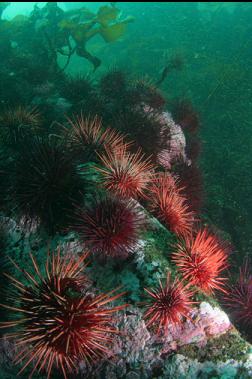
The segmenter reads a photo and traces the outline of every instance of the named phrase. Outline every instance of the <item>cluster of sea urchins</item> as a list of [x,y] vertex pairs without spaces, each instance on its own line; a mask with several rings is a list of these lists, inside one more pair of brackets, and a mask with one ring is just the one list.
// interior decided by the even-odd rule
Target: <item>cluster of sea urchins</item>
[[[149,211],[159,219],[161,223],[180,238],[180,243],[176,247],[176,251],[173,255],[173,260],[177,265],[183,277],[183,281],[176,277],[173,282],[169,274],[165,286],[161,282],[158,290],[146,290],[150,297],[145,315],[148,320],[148,325],[158,325],[158,332],[167,330],[168,324],[176,324],[181,323],[191,310],[193,292],[198,289],[207,294],[212,293],[216,290],[223,290],[223,279],[221,274],[227,267],[228,247],[213,234],[205,230],[196,232],[194,226],[197,219],[196,213],[190,209],[187,199],[180,186],[178,179],[168,172],[161,172],[139,151],[132,153],[127,146],[122,145],[120,149],[106,148],[103,154],[97,153],[101,163],[95,167],[101,178],[99,183],[108,192],[108,198],[97,201],[85,209],[77,208],[78,222],[74,227],[91,251],[113,257],[123,257],[134,251],[143,219],[142,214],[142,209],[135,201],[142,201],[147,202]],[[185,244],[185,250],[181,249]]]
[[[92,258],[98,255],[112,260],[125,258],[136,251],[142,230],[146,225],[147,212],[144,207],[178,238],[171,259],[177,266],[180,275],[172,279],[168,271],[165,284],[161,281],[156,289],[145,289],[148,298],[144,316],[148,326],[156,328],[158,333],[167,333],[169,327],[183,322],[190,315],[194,294],[198,290],[206,294],[212,294],[216,291],[227,292],[223,272],[228,266],[228,246],[206,228],[201,229],[197,226],[200,218],[195,209],[189,205],[192,199],[187,197],[188,192],[179,173],[160,167],[153,157],[146,156],[146,151],[156,142],[150,138],[147,149],[138,149],[131,140],[133,132],[129,137],[114,129],[103,127],[100,117],[86,117],[82,114],[67,119],[61,134],[36,138],[29,145],[29,151],[19,150],[12,171],[14,179],[13,190],[9,199],[13,204],[17,214],[42,225],[49,232],[72,230],[77,233],[85,248],[89,249]],[[80,360],[93,361],[109,353],[111,336],[115,331],[111,314],[125,307],[120,306],[108,308],[107,304],[123,295],[113,294],[94,295],[87,288],[87,278],[82,272],[86,254],[77,259],[61,255],[59,251],[48,258],[44,272],[40,271],[35,259],[31,257],[36,275],[22,270],[26,283],[7,274],[14,288],[10,295],[11,305],[3,305],[18,316],[1,326],[18,329],[14,336],[18,342],[18,353],[15,363],[23,363],[22,371],[33,362],[33,372],[45,369],[49,377],[54,366],[61,369],[65,377],[74,371]],[[153,117],[153,126],[172,118],[168,113],[159,117],[153,111],[153,102],[160,104],[153,87],[147,115],[144,103],[132,109],[137,113],[141,113],[137,133],[141,135],[142,121],[147,117],[149,123]],[[183,114],[183,126],[196,120],[190,108],[190,115]],[[88,174],[96,194],[85,187],[85,174]],[[103,80],[100,86],[104,97],[108,96],[107,81]],[[249,287],[246,279],[243,284],[240,280],[239,291],[244,294]],[[236,290],[229,303],[236,304]],[[161,112],[163,104],[155,107],[155,112]],[[134,91],[138,96],[139,85]],[[30,113],[30,118],[37,116]],[[141,147],[146,147],[144,140]]]

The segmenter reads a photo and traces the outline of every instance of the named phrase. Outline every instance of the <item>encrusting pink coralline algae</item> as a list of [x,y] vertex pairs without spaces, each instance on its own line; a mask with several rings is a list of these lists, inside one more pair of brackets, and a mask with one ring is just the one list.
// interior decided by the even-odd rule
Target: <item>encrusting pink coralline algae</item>
[[[153,113],[153,114],[160,125],[160,141],[162,145],[166,145],[167,147],[162,149],[158,154],[157,159],[158,163],[167,170],[171,169],[173,163],[179,160],[186,162],[189,166],[191,164],[190,160],[187,158],[185,148],[186,150],[186,139],[182,129],[180,125],[175,123],[170,112],[165,111],[157,113],[154,109],[144,104],[144,111],[147,113]],[[167,128],[169,131],[169,137],[167,140]]]

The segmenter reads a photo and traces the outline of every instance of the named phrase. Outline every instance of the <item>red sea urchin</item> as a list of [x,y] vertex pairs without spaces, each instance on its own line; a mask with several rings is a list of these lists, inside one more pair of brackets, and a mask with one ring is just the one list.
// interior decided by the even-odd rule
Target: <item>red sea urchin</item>
[[179,242],[176,247],[176,252],[173,252],[172,259],[176,264],[179,270],[183,274],[183,279],[189,281],[190,285],[198,287],[203,292],[207,294],[212,294],[216,289],[225,292],[223,285],[226,278],[220,276],[223,270],[227,269],[228,263],[227,264],[228,256],[228,244],[219,240],[216,236],[212,234],[205,228],[205,229],[199,231],[195,237],[191,236],[186,237],[183,241]]
[[240,269],[240,273],[238,281],[234,284],[228,287],[227,292],[224,297],[224,304],[230,312],[232,317],[233,317],[234,321],[240,322],[246,326],[252,328],[252,275],[249,269],[249,261],[247,260]]
[[41,116],[37,108],[35,107],[29,109],[28,107],[18,106],[18,107],[4,111],[0,116],[1,126],[4,127],[13,128],[15,127],[16,129],[20,128],[24,126],[28,126],[32,128],[39,127],[41,123]]
[[171,175],[165,174],[161,174],[155,178],[152,183],[149,190],[150,190],[149,199],[150,197],[150,209],[157,218],[168,227],[171,231],[180,236],[185,236],[190,234],[192,230],[193,224],[195,220],[195,216],[193,211],[191,211],[188,203],[185,197],[181,195],[181,190],[179,189],[175,180]]
[[147,307],[144,318],[148,319],[147,326],[154,325],[158,325],[158,329],[157,331],[158,335],[162,330],[167,335],[169,324],[173,325],[180,324],[185,316],[186,318],[191,309],[191,305],[195,303],[191,299],[194,293],[188,289],[188,285],[185,285],[177,278],[172,282],[170,273],[167,273],[165,287],[160,280],[159,283],[159,288],[154,290],[146,289],[145,290],[151,298]]
[[12,148],[17,147],[21,144],[24,138],[28,138],[34,133],[38,132],[41,125],[41,115],[36,107],[31,108],[20,106],[16,107],[16,108],[3,111],[0,115],[0,123],[1,127],[0,132],[0,136],[4,143]]
[[107,149],[105,154],[99,156],[104,167],[97,167],[97,171],[101,173],[103,186],[114,194],[126,198],[144,196],[144,192],[152,177],[152,172],[153,166],[148,158],[145,159],[140,149],[134,154],[127,151],[127,147],[125,146],[120,149],[113,151]]
[[144,215],[140,208],[139,209],[133,201],[126,201],[115,198],[106,198],[104,199],[94,199],[91,205],[85,208],[77,208],[76,215],[76,221],[73,227],[79,234],[80,237],[92,252],[100,254],[104,256],[121,257],[126,257],[133,251],[137,244],[140,232],[144,222]]
[[38,224],[52,235],[57,231],[62,231],[68,224],[73,211],[73,202],[79,202],[81,198],[81,193],[86,191],[87,181],[83,179],[77,170],[74,163],[72,154],[68,150],[64,143],[64,141],[52,137],[34,138],[28,143],[24,144],[17,159],[10,164],[10,170],[13,180],[12,188],[9,192],[8,197],[15,211],[15,215],[24,220],[28,227],[34,223]]
[[105,356],[110,352],[111,344],[111,333],[116,333],[116,329],[111,327],[111,314],[123,309],[124,305],[108,308],[107,304],[119,298],[123,294],[114,294],[114,291],[96,296],[85,293],[86,278],[82,272],[86,254],[77,260],[66,255],[62,259],[59,248],[56,254],[48,255],[45,271],[40,271],[34,258],[31,254],[32,263],[36,274],[31,274],[15,265],[23,274],[24,278],[23,282],[9,275],[5,274],[11,280],[12,290],[9,297],[10,305],[1,305],[13,313],[11,321],[2,323],[1,328],[15,328],[15,332],[6,335],[15,341],[18,351],[15,361],[16,365],[22,363],[21,373],[28,365],[33,364],[33,368],[29,378],[36,371],[40,372],[45,369],[48,379],[54,367],[62,371],[64,378],[75,370],[79,361],[84,360],[89,362]]
[[[72,148],[76,150],[81,150],[89,148],[93,154],[96,149],[104,148],[111,149],[120,149],[124,144],[124,136],[117,131],[112,129],[108,128],[104,131],[102,127],[101,119],[96,116],[93,118],[85,117],[81,114],[72,119],[68,119],[68,121],[70,128],[64,128],[68,137],[68,140]],[[129,144],[125,145],[128,146]]]

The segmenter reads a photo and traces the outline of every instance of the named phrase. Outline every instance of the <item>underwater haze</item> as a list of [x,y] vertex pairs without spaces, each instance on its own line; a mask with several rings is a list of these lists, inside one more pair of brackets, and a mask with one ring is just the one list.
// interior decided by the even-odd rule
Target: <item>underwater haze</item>
[[0,2],[0,312],[0,378],[101,379],[185,379],[207,378],[252,379],[252,153],[252,4],[244,2]]

